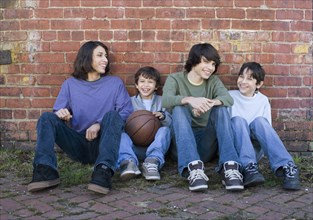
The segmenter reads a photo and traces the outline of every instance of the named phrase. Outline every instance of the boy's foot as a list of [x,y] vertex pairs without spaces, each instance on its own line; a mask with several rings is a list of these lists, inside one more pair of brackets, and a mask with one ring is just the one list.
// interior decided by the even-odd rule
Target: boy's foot
[[197,161],[193,161],[188,164],[189,175],[188,179],[189,181],[189,190],[192,191],[203,191],[207,189],[208,188],[207,181],[210,179],[205,175],[204,170],[204,166],[202,161],[198,160]]
[[264,177],[263,176],[258,170],[258,165],[255,163],[250,163],[244,168],[243,173],[243,183],[245,187],[248,187],[260,185],[264,183],[265,181]]
[[33,192],[41,190],[54,186],[58,185],[60,182],[59,176],[57,171],[48,165],[39,164],[34,167],[32,180],[27,187],[29,192]]
[[120,167],[121,172],[120,177],[121,180],[124,181],[131,179],[141,174],[140,170],[139,170],[137,165],[136,164],[133,160],[125,160],[121,162]]
[[111,179],[113,175],[113,171],[109,168],[106,166],[102,164],[99,164],[95,169],[92,174],[92,177],[90,182],[88,185],[88,190],[103,194],[107,194],[110,190],[112,188],[112,184]]
[[243,181],[243,177],[241,173],[239,171],[239,165],[237,162],[233,161],[228,161],[224,163],[223,166],[221,173],[222,177],[222,184],[225,186],[226,190],[233,191],[240,191],[244,189]]
[[157,159],[155,158],[146,158],[143,164],[142,165],[143,176],[144,176],[146,180],[160,180],[160,175],[158,169],[158,165],[159,163]]
[[283,186],[284,189],[289,190],[300,190],[301,188],[299,175],[299,171],[297,167],[294,163],[290,161],[286,165],[282,167],[284,175]]

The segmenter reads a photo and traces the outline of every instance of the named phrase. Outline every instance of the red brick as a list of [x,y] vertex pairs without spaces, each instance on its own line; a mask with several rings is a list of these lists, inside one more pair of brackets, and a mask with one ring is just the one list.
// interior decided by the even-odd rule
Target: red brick
[[261,24],[261,29],[264,30],[270,30],[279,31],[277,30],[284,31],[289,30],[289,26],[290,22],[288,21],[262,21]]
[[302,84],[302,78],[300,77],[278,77],[278,76],[274,78],[274,85],[279,86],[301,86]]
[[90,19],[93,17],[93,9],[87,8],[65,8],[64,11],[64,18],[75,18],[75,19],[79,18]]
[[22,88],[22,93],[24,97],[49,97],[50,95],[50,88],[45,88],[34,87],[30,88]]
[[84,31],[72,31],[71,34],[71,39],[75,41],[80,41],[84,40]]
[[205,29],[210,29],[208,30],[215,29],[229,29],[231,24],[231,21],[227,20],[221,20],[209,19],[205,19],[203,20],[202,21],[202,27]]
[[182,29],[186,30],[184,29],[193,30],[198,30],[200,27],[200,21],[198,20],[174,20],[172,23],[172,27],[174,30],[177,29]]
[[14,131],[18,130],[17,128],[17,124],[14,122],[1,122],[3,131]]
[[272,108],[277,109],[282,109],[299,108],[300,106],[300,100],[298,99],[287,99],[289,100],[283,99],[272,99],[271,102]]
[[13,110],[13,118],[16,119],[26,119],[27,117],[27,115],[26,110]]
[[258,7],[258,8],[263,5],[264,1],[263,3],[263,0],[252,0],[254,1],[248,0],[235,0],[234,3],[235,6],[238,7]]
[[50,0],[50,7],[76,7],[80,6],[80,2],[78,1],[71,1],[55,0]]
[[20,23],[18,21],[14,21],[0,20],[0,23],[1,31],[15,30],[19,30],[20,28]]
[[[157,63],[180,63],[182,61],[183,57],[181,54],[177,53],[169,53],[163,52],[161,53],[155,53],[155,58],[154,62]],[[168,72],[167,70],[166,72]],[[158,67],[159,69],[159,66]]]
[[204,3],[204,6],[209,7],[222,7],[220,8],[229,7],[233,7],[233,0],[219,0],[217,1],[206,1],[202,2]]
[[261,24],[263,24],[259,21],[255,21],[251,20],[250,21],[246,20],[234,20],[232,21],[231,22],[231,28],[234,29],[238,29],[255,30],[260,30],[261,28]]
[[162,30],[166,29],[166,30],[170,29],[171,25],[171,22],[168,20],[159,20],[155,19],[157,20],[144,20],[141,22],[142,26],[142,29],[155,29]]
[[114,31],[114,35],[113,37],[115,41],[126,41],[128,37],[127,35],[127,31],[122,30],[120,31]]
[[308,31],[308,32],[312,31],[312,23],[313,25],[312,21],[291,21],[291,26],[290,30],[293,31]]
[[21,29],[22,30],[45,30],[49,29],[50,25],[48,20],[27,20],[23,21],[24,20],[20,21]]
[[57,33],[57,37],[58,41],[62,41],[67,40],[68,42],[71,38],[71,32],[69,31],[58,31]]
[[124,61],[127,62],[134,63],[132,62],[137,63],[139,59],[143,63],[152,63],[154,60],[154,54],[150,53],[140,53],[136,52],[138,53],[126,53],[124,56]]
[[86,7],[101,7],[110,6],[110,4],[111,0],[100,0],[102,1],[94,0],[89,0],[87,1],[81,1],[81,6]]
[[71,19],[73,20],[51,20],[51,29],[54,30],[67,30],[80,29],[81,27],[81,21]]
[[155,9],[153,8],[126,8],[125,11],[125,16],[128,18],[134,18],[149,19],[155,17]]
[[[113,31],[100,31],[99,38],[102,41],[109,41],[113,40]],[[90,38],[92,37],[91,35],[87,38],[87,34],[85,32],[86,37],[85,38],[90,39],[96,39],[99,37]],[[106,42],[103,43],[107,44]],[[108,44],[107,46],[109,46]]]
[[137,30],[139,31],[129,31],[128,34],[128,39],[130,40],[137,41],[135,40],[140,40],[141,38],[141,31]]
[[167,18],[172,19],[177,18],[175,19],[180,18],[185,18],[185,13],[187,12],[183,9],[171,8],[159,8],[161,9],[156,9],[156,18]]
[[100,26],[101,28],[102,29],[107,29],[111,26],[109,26],[109,21],[101,19],[99,20],[91,19],[89,20],[83,20],[81,23],[81,28],[84,29],[97,29],[95,30],[99,29]]
[[[115,1],[110,1],[112,2],[112,6],[116,6],[129,7],[140,7],[142,3],[141,4],[142,0],[130,0],[132,1],[126,0],[113,0]],[[147,2],[146,0],[145,2]]]
[[217,9],[216,12],[217,18],[229,18],[244,19],[245,17],[245,11],[242,9],[236,9],[232,8],[232,9],[223,8],[221,9]]
[[293,8],[293,3],[294,3],[293,1],[289,1],[275,0],[265,0],[265,5],[270,8]]
[[35,62],[44,63],[63,63],[64,61],[64,54],[60,53],[39,53],[35,55],[34,54],[34,58]]
[[203,0],[182,0],[184,1],[180,0],[174,0],[173,6],[178,7],[202,7],[204,3],[203,4]]
[[[52,42],[50,43],[51,47],[51,51],[56,52],[67,52],[72,51],[77,52],[80,46],[81,46],[79,42]],[[58,54],[58,55],[63,56],[63,54],[61,53],[54,53],[53,57],[54,56]]]
[[170,37],[172,41],[177,41],[175,42],[179,41],[183,41],[185,40],[185,36],[186,32],[184,31],[171,31]]
[[263,50],[264,52],[273,53],[290,53],[291,51],[291,49],[290,44],[283,44],[273,43],[269,43],[264,45],[263,46]]
[[113,42],[112,45],[112,52],[122,52],[120,51],[127,52],[131,52],[140,51],[141,48],[140,43],[132,42]]
[[12,115],[12,110],[2,109],[0,109],[0,118],[3,119],[12,119],[13,113]]
[[12,87],[0,87],[0,92],[1,96],[19,96],[21,92],[21,89],[20,88]]
[[117,18],[123,18],[125,13],[125,8],[104,8],[106,9],[100,8],[95,8],[94,11],[94,15],[96,18],[100,18],[104,19],[108,18],[112,19]]
[[31,102],[29,98],[9,98],[11,99],[6,99],[6,107],[9,108],[30,108],[31,106]]
[[38,119],[40,116],[41,115],[40,110],[36,110],[30,109],[32,110],[28,110],[27,117],[30,119]]
[[148,7],[157,7],[164,6],[162,7],[168,6],[172,6],[172,1],[156,0],[144,0],[146,1],[142,1],[143,5],[143,6]]
[[276,19],[279,20],[302,20],[304,18],[304,14],[302,10],[276,10]]
[[34,108],[51,108],[51,110],[54,104],[55,100],[54,98],[45,98],[43,99],[32,99],[31,103],[31,107]]
[[46,31],[42,33],[42,39],[46,41],[52,41],[57,39],[57,32],[55,31]]
[[275,19],[275,11],[273,10],[268,10],[262,9],[264,10],[256,9],[247,9],[246,11],[247,15],[247,19],[262,19],[271,20]]
[[63,10],[50,8],[48,9],[38,9],[34,10],[34,17],[37,18],[63,18]]
[[16,9],[8,9],[4,10],[3,17],[4,15],[4,19],[15,19],[17,18],[22,19],[26,19],[33,18],[33,14],[32,10],[24,9],[20,9],[14,8]]

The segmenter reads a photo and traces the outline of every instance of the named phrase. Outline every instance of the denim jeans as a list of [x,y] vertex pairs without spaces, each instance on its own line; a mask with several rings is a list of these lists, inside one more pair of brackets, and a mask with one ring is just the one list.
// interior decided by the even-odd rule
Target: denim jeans
[[175,106],[172,113],[174,136],[177,150],[178,164],[178,170],[181,175],[184,176],[183,172],[191,161],[198,160],[202,160],[203,162],[207,162],[213,159],[218,151],[219,159],[218,166],[216,169],[217,173],[221,169],[223,164],[228,161],[233,161],[240,162],[234,145],[229,113],[225,106],[213,107],[210,113],[207,126],[203,128],[192,128],[191,123],[191,112],[186,106]]
[[164,157],[167,152],[169,148],[171,139],[171,135],[170,128],[168,127],[160,127],[157,132],[154,140],[147,148],[134,145],[130,137],[126,133],[122,133],[119,155],[118,164],[119,164],[124,160],[128,160],[132,159],[137,165],[138,167],[139,163],[139,160],[142,161],[146,158],[149,157],[157,158],[159,162],[159,170],[164,165],[165,161]]
[[37,123],[37,140],[35,156],[33,163],[34,165],[41,164],[45,164],[57,170],[57,160],[54,148],[55,143],[73,160],[86,164],[94,164],[95,168],[99,164],[103,164],[115,171],[118,157],[119,147],[121,135],[124,126],[124,122],[117,111],[111,111],[105,114],[100,124],[100,130],[97,138],[89,142],[85,137],[85,133],[79,133],[71,128],[62,120],[57,117],[54,113],[48,112],[42,114]]
[[[274,129],[267,120],[266,118],[262,117],[258,117],[252,121],[249,126],[246,120],[238,116],[231,118],[231,122],[234,136],[235,146],[238,153],[240,161],[244,167],[251,163],[257,163],[257,161],[261,159],[263,153],[269,160],[271,169],[275,174],[279,167],[286,165],[289,161],[293,161],[292,157],[288,152]],[[262,148],[257,150],[258,145]],[[256,143],[259,145],[254,144]]]

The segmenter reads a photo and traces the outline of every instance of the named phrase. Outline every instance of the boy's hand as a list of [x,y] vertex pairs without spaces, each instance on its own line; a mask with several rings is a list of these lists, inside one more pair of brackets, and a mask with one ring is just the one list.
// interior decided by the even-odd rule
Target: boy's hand
[[97,123],[95,124],[94,124],[87,129],[86,132],[86,139],[90,141],[95,140],[93,139],[97,138],[99,130],[100,130],[100,125],[101,124]]
[[152,112],[154,116],[155,114],[155,118],[156,117],[160,120],[164,120],[165,116],[164,117],[164,113],[160,112],[153,112]]
[[68,110],[67,108],[62,108],[64,109],[61,109],[55,112],[55,113],[59,118],[63,120],[68,121],[72,118],[72,116]]
[[222,102],[218,100],[214,99],[209,99],[202,97],[186,97],[185,100],[183,100],[185,103],[191,105],[194,110],[193,109],[193,113],[196,117],[200,116],[200,114],[204,113],[210,110],[213,106],[220,105],[222,104]]

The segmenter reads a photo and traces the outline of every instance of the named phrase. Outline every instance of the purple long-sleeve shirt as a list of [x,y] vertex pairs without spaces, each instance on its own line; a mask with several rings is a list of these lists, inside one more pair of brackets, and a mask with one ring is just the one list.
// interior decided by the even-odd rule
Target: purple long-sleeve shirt
[[96,81],[89,81],[81,80],[71,77],[64,82],[62,86],[53,108],[53,111],[57,111],[62,108],[67,108],[72,114],[71,124],[72,128],[79,132],[85,131],[88,128],[93,124],[101,121],[106,112],[114,110],[118,112],[124,121],[126,120],[129,115],[133,112],[133,109],[130,97],[121,79],[115,76],[105,76]]

